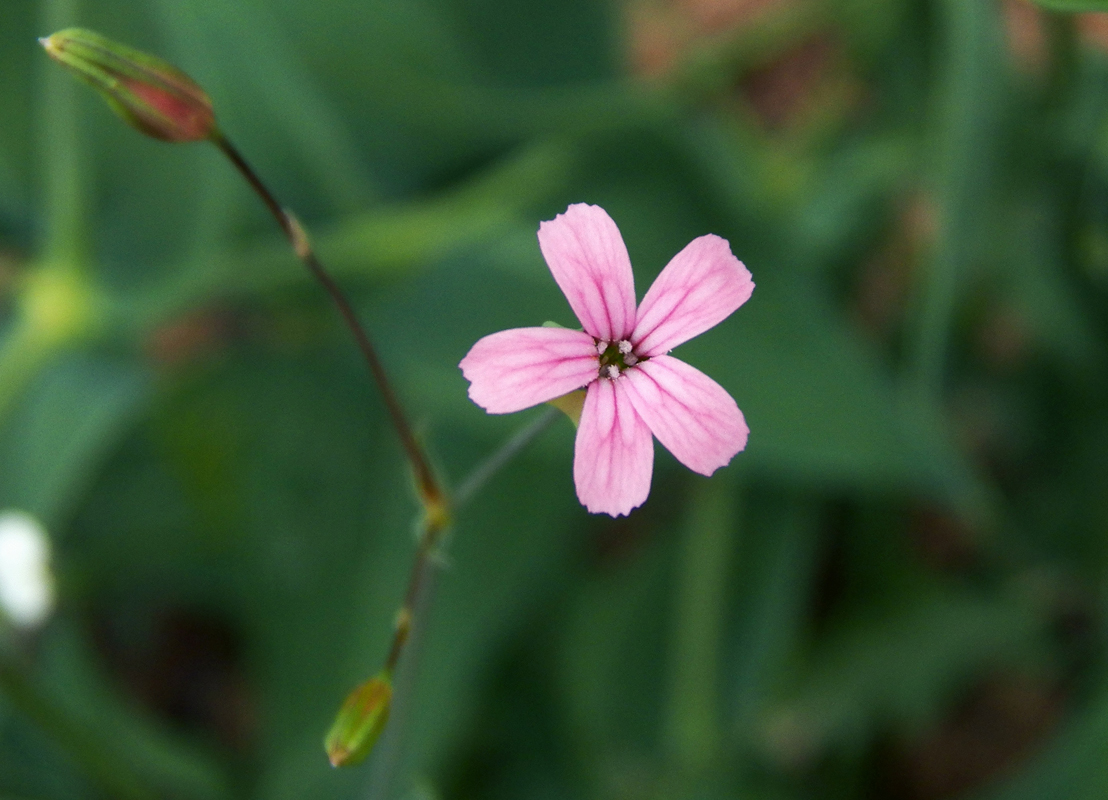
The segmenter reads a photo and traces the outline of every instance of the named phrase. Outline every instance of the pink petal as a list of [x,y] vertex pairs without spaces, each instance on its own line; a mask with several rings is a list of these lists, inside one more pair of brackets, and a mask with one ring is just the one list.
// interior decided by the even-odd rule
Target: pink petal
[[732,398],[719,384],[698,370],[671,356],[661,354],[623,373],[620,381],[626,385],[626,393],[635,409],[661,443],[682,463],[696,472],[706,475],[727,464],[735,454],[744,449],[749,432],[741,412]]
[[591,513],[606,513],[612,516],[625,515],[646,501],[650,488],[653,463],[653,440],[649,428],[636,412],[623,389],[623,378],[615,380],[601,379],[589,385],[576,438],[574,468],[574,477],[579,500]]
[[464,376],[470,381],[469,396],[477,404],[490,413],[510,413],[542,403],[578,389],[598,377],[598,355],[592,337],[581,331],[551,327],[533,327],[506,330],[486,336],[478,341],[460,363]]
[[632,340],[640,356],[650,357],[666,353],[675,347],[718,324],[749,299],[754,287],[749,271],[731,252],[728,241],[710,234],[696,238],[673,258],[653,283],[640,305]]
[[628,254],[617,226],[605,211],[597,206],[574,204],[553,220],[540,223],[538,234],[541,251],[557,283],[562,290],[585,331],[595,337],[609,342],[628,338],[635,324],[635,296],[633,274]]

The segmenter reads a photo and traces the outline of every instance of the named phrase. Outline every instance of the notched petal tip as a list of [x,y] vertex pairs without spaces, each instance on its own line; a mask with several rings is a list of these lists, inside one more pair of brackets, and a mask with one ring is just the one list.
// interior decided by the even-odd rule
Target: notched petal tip
[[573,204],[553,220],[541,222],[538,233],[540,248],[551,272],[586,332],[597,338],[607,340],[626,338],[634,328],[636,305],[633,274],[628,253],[616,224],[601,207],[585,204]]
[[723,321],[748,300],[754,288],[751,273],[732,252],[728,241],[714,234],[707,234],[692,241],[668,263],[648,291],[638,309],[635,328],[632,338],[639,353],[648,357],[663,354]]
[[649,494],[653,467],[653,438],[647,425],[638,415],[625,394],[622,378],[617,380],[598,380],[588,387],[575,445],[574,476],[578,499],[590,513],[603,513],[615,517],[627,515],[645,502]]
[[734,456],[746,447],[749,431],[742,413],[729,393],[708,376],[691,366],[671,356],[662,355],[652,359],[626,375],[626,391],[631,403],[654,435],[681,463],[696,472],[708,476],[729,463]]

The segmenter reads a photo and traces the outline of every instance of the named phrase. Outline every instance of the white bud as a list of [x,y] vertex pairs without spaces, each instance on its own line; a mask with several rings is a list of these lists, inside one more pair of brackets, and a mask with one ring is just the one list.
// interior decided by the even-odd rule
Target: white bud
[[21,511],[6,511],[0,514],[0,612],[18,627],[36,627],[46,620],[54,606],[54,581],[49,567],[50,549],[47,533],[37,519]]

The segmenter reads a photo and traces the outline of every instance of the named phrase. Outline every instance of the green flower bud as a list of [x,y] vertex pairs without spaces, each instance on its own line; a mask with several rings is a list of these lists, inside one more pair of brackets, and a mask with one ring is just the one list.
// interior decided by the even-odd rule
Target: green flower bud
[[167,142],[186,142],[212,138],[217,132],[213,110],[208,96],[192,79],[165,61],[112,41],[91,31],[71,27],[39,40],[50,56],[101,93],[115,112],[129,124],[147,135]]
[[347,697],[325,739],[325,748],[329,759],[333,767],[356,765],[369,754],[386,725],[388,719],[392,695],[391,678],[386,670],[355,688]]

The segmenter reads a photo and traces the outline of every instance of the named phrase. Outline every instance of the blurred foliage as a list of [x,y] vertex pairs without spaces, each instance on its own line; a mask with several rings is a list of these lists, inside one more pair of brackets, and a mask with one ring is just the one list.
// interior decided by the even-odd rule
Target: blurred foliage
[[1108,4],[1103,0],[1035,0],[1037,3],[1046,8],[1058,11],[1067,12],[1084,12],[1103,11],[1108,10]]
[[[0,798],[76,798],[837,798],[1009,800],[1108,797],[1108,594],[1108,15],[1060,15],[1022,0],[573,0],[549,5],[490,0],[237,0],[6,0],[0,21],[0,505],[35,513],[53,533],[60,608],[41,632],[0,631]],[[749,305],[680,352],[732,392],[752,429],[748,450],[709,481],[689,474],[659,447],[652,499],[625,521],[589,517],[573,497],[571,426],[563,421],[545,433],[460,513],[382,745],[362,768],[333,771],[320,744],[342,697],[380,665],[413,554],[414,499],[402,455],[353,345],[258,203],[211,147],[162,145],[136,136],[43,56],[35,37],[77,24],[173,60],[210,92],[223,128],[313,231],[321,256],[351,293],[439,467],[454,485],[538,411],[493,418],[469,403],[457,363],[477,337],[510,326],[574,322],[538,251],[535,229],[574,201],[602,204],[623,230],[642,290],[689,239],[710,231],[727,237],[758,283]],[[1092,9],[1104,3],[1043,0],[1042,7]]]

